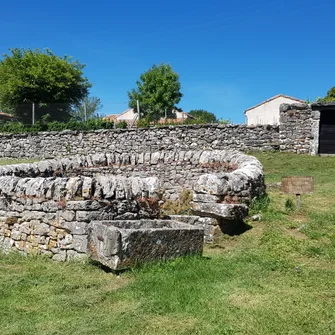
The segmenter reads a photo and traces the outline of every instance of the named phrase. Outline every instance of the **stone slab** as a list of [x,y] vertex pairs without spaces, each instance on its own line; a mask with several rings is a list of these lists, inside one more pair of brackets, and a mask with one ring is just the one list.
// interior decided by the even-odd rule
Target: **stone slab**
[[119,270],[134,266],[139,263],[159,261],[187,255],[202,254],[204,229],[171,220],[137,220],[135,221],[97,221],[91,222],[88,247],[91,258],[100,262],[113,270]]

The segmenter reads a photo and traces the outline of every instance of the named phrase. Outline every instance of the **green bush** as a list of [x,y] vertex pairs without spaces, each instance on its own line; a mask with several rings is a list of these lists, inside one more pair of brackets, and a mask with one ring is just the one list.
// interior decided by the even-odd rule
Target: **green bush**
[[[7,122],[0,127],[0,133],[25,133],[29,132],[52,131],[74,130],[81,131],[88,130],[108,129],[112,129],[114,126],[113,122],[108,121],[98,118],[90,119],[85,122],[77,121],[73,119],[67,122],[61,122],[57,121],[47,122],[47,118],[45,118],[32,125],[25,125],[19,122]],[[123,129],[124,124],[120,125]]]
[[251,212],[256,213],[261,212],[265,212],[268,208],[270,204],[270,197],[265,192],[265,194],[259,197],[254,198],[251,203],[250,208]]

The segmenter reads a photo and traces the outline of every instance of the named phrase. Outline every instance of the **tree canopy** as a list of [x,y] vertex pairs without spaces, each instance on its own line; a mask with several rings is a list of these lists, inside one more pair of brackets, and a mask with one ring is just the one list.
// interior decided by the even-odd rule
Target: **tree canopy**
[[27,49],[10,49],[11,55],[4,55],[0,63],[0,104],[3,109],[11,112],[21,119],[31,118],[31,104],[36,103],[36,120],[45,114],[49,114],[52,120],[67,120],[70,116],[71,106],[78,105],[83,98],[88,95],[88,90],[91,86],[86,77],[83,76],[83,65],[67,56],[61,57],[56,56],[48,49],[44,51]]
[[72,111],[71,114],[77,121],[85,121],[88,119],[94,118],[99,116],[98,111],[102,109],[103,106],[100,99],[96,97],[92,96],[86,96],[79,105],[75,106]]
[[325,102],[334,102],[335,100],[335,86],[333,87],[327,92],[327,96],[323,99]]
[[139,101],[140,107],[141,117],[145,116],[149,116],[151,120],[157,120],[166,115],[170,118],[175,116],[173,112],[175,105],[179,103],[183,95],[180,91],[181,87],[178,74],[172,70],[172,67],[168,64],[162,64],[158,65],[153,65],[151,69],[142,74],[137,82],[137,88],[128,92],[129,100],[129,107],[136,110],[137,106],[137,100]]
[[200,110],[192,110],[188,113],[191,115],[200,122],[203,123],[217,123],[218,121],[215,115],[212,113],[202,109],[198,109]]

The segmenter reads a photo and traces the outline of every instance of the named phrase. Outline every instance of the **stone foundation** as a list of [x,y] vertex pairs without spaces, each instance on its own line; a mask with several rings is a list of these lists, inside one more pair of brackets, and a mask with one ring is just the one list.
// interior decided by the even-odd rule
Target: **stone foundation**
[[[111,222],[98,227],[108,235],[117,226],[122,236],[138,236],[142,239],[149,234],[149,238],[161,234],[151,226],[144,233],[146,224],[139,220],[159,219],[160,213],[159,202],[163,199],[170,199],[173,194],[176,199],[186,186],[193,191],[192,211],[202,217],[187,228],[182,221],[178,230],[177,221],[164,222],[164,229],[169,228],[169,248],[164,247],[167,255],[157,252],[157,259],[169,258],[179,254],[195,253],[199,252],[198,241],[192,248],[193,234],[198,237],[200,229],[203,238],[205,228],[205,240],[210,241],[213,236],[214,220],[221,228],[227,226],[231,229],[233,223],[240,222],[247,214],[247,206],[254,197],[262,195],[265,190],[263,171],[262,166],[256,158],[234,151],[192,151],[173,153],[164,152],[120,155],[116,153],[106,153],[45,161],[32,164],[19,164],[0,168],[0,248],[7,250],[13,249],[28,253],[45,254],[56,260],[62,261],[85,256],[88,252],[88,239],[98,249],[97,237],[90,237],[89,224],[94,221],[106,221]],[[118,247],[125,251],[119,253],[110,253],[108,262],[112,268],[118,269],[141,259],[146,259],[146,255],[139,256],[139,248],[129,261],[127,257],[130,250],[125,243]],[[145,241],[154,250],[153,242],[149,239]],[[185,242],[187,235],[192,243]],[[171,242],[176,239],[176,246]],[[179,247],[184,242],[186,247]],[[141,229],[136,228],[140,223]],[[154,221],[149,221],[152,226]]]
[[89,254],[91,258],[114,270],[119,270],[133,266],[140,263],[166,260],[177,257],[189,255],[201,255],[203,247],[203,229],[171,220],[142,220],[138,221],[112,221],[92,222],[90,226],[89,243]]

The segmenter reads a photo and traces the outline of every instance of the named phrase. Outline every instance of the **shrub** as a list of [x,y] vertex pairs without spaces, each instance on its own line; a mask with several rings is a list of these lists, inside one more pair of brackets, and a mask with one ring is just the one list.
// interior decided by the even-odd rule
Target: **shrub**
[[259,212],[265,212],[268,208],[270,204],[270,197],[266,194],[262,195],[262,196],[254,198],[251,203],[250,208],[251,211],[254,212],[258,213]]
[[[86,121],[88,122],[77,121],[73,119],[67,122],[61,122],[57,121],[47,122],[47,118],[37,122],[33,125],[25,125],[19,122],[6,122],[4,125],[0,126],[0,132],[4,133],[24,133],[28,132],[51,131],[76,130],[80,131],[87,130],[112,129],[114,126],[113,122],[107,121],[100,118],[90,119]],[[124,127],[123,123],[120,127]]]

